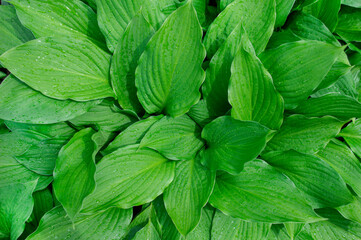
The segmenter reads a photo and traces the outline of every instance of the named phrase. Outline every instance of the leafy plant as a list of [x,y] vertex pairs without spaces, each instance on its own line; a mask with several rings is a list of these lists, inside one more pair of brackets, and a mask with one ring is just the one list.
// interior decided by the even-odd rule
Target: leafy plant
[[340,240],[361,239],[361,88],[360,77],[361,55],[361,1],[355,0],[73,0],[7,0],[0,8],[0,239],[52,240],[56,239],[163,240]]

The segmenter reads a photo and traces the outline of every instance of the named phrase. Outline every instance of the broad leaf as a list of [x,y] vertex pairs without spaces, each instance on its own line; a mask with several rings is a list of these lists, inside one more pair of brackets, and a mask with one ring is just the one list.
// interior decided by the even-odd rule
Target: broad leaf
[[306,99],[316,89],[333,65],[340,54],[343,50],[343,48],[316,41],[298,41],[284,44],[276,48],[267,50],[260,55],[261,60],[272,76],[275,87],[281,94],[285,101],[285,109],[294,109],[301,101]]
[[361,1],[359,0],[341,0],[341,2],[343,5],[347,5],[352,7],[361,8]]
[[249,221],[255,221],[272,223],[295,222],[313,222],[321,219],[316,215],[300,193],[289,179],[281,173],[261,160],[255,160],[246,164],[244,169],[239,175],[231,175],[226,173],[222,173],[217,176],[215,187],[210,199],[211,204],[226,214],[234,217]]
[[344,6],[341,10],[339,14],[339,18],[337,26],[336,31],[341,37],[347,41],[361,41],[361,22],[360,24],[361,9],[348,7]]
[[46,189],[39,191],[33,193],[34,205],[33,211],[31,217],[31,222],[38,226],[40,220],[44,215],[44,214],[52,209],[54,205],[54,203],[52,195],[49,189],[46,188]]
[[361,158],[361,120],[359,119],[357,119],[349,124],[346,128],[342,129],[341,133],[338,135],[344,138],[346,142],[350,147],[354,154]]
[[132,216],[132,209],[125,210],[117,208],[110,208],[104,211],[101,211],[91,215],[80,215],[76,217],[73,222],[71,221],[64,210],[61,206],[57,206],[44,215],[36,231],[27,238],[29,240],[41,240],[64,239],[68,239],[72,240],[79,239],[119,239],[124,235],[125,231],[131,220]]
[[229,101],[232,106],[232,117],[239,120],[246,120],[258,122],[271,129],[277,129],[281,126],[283,119],[284,102],[280,94],[275,89],[271,76],[257,57],[251,44],[246,35],[242,35],[242,43],[238,51],[232,64],[230,84],[228,91],[229,93]]
[[152,125],[144,136],[140,143],[140,147],[143,148],[145,147],[153,149],[157,151],[167,158],[173,160],[187,160],[194,159],[198,151],[202,148],[204,144],[201,138],[201,129],[188,115],[184,115],[179,117],[174,118],[166,116],[161,119]]
[[202,209],[206,204],[213,189],[215,178],[215,174],[200,164],[199,160],[195,160],[181,161],[177,163],[175,170],[175,176],[173,181],[165,191],[164,194],[164,203],[168,213],[178,230],[185,236],[197,226],[201,218],[201,213]]
[[34,204],[32,197],[33,192],[37,181],[33,181],[23,184],[14,184],[3,187],[0,188],[0,236],[5,239],[16,240],[21,234],[24,230],[25,224],[32,212]]
[[[99,48],[88,40],[80,38],[61,38],[47,37],[31,41],[10,50],[0,56],[1,63],[23,82],[47,96],[62,100],[71,99],[81,101],[91,100],[114,96],[108,80],[110,55]],[[34,78],[35,73],[38,77]],[[18,59],[22,59],[21,63]]]
[[286,229],[288,234],[291,238],[292,239],[297,239],[296,237],[302,230],[305,224],[295,223],[284,223],[284,225]]
[[325,147],[329,141],[337,135],[341,129],[341,128],[344,123],[332,117],[327,116],[320,118],[308,118],[304,116],[300,115],[292,115],[285,119],[285,121],[281,128],[268,143],[267,146],[266,151],[286,151],[292,149],[302,153],[307,153],[312,154],[317,152]]
[[138,90],[137,94],[140,102],[147,113],[158,113],[163,112],[172,116],[179,116],[189,111],[190,107],[199,101],[200,96],[199,89],[204,80],[205,74],[201,67],[205,54],[205,50],[203,44],[201,43],[202,31],[192,4],[188,2],[169,16],[162,26],[151,39],[147,45],[144,52],[140,58],[138,66],[136,70],[136,86]]
[[336,207],[350,203],[352,200],[352,196],[347,188],[345,183],[341,177],[329,164],[318,158],[312,155],[308,155],[296,152],[297,151],[289,151],[285,152],[272,152],[263,156],[264,159],[271,165],[291,179],[295,184],[297,188],[301,190],[307,200],[313,208]]
[[279,27],[283,26],[286,21],[288,16],[290,13],[295,2],[295,0],[276,0],[276,20],[275,27]]
[[243,168],[244,163],[255,159],[265,147],[268,135],[270,130],[256,122],[236,120],[228,116],[223,116],[206,125],[202,132],[202,136],[206,141],[207,148],[202,153],[203,156],[202,163],[212,169],[223,170],[233,174],[239,173]]
[[338,207],[337,209],[344,217],[348,219],[359,223],[360,225],[361,223],[361,198],[359,197],[354,197],[352,202],[350,204]]
[[98,163],[95,175],[96,187],[93,193],[88,196],[84,201],[84,212],[94,212],[112,206],[124,208],[130,208],[130,207],[144,204],[153,200],[164,191],[164,189],[172,182],[174,175],[174,163],[165,158],[161,155],[153,150],[149,149],[138,149],[140,145],[132,145],[127,147],[121,148],[114,152],[106,156]]
[[213,219],[212,226],[211,239],[216,240],[225,240],[223,239],[232,240],[264,240],[268,234],[269,230],[270,230],[271,224],[267,223],[255,222],[248,222],[237,218],[233,218],[224,214],[220,211],[216,211]]
[[96,146],[92,139],[94,132],[91,128],[87,128],[76,133],[67,144],[63,146],[59,154],[54,171],[54,181],[53,186],[55,194],[59,202],[61,203],[70,219],[73,220],[81,209],[84,198],[92,192],[95,186],[94,176],[95,170],[95,162]]

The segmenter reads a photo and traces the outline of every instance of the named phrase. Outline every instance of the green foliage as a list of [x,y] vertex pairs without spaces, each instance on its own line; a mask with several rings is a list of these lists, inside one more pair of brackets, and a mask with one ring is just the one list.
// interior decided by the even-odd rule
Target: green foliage
[[55,0],[7,0],[0,5],[0,239],[55,240],[279,240],[361,240],[361,73],[361,0]]

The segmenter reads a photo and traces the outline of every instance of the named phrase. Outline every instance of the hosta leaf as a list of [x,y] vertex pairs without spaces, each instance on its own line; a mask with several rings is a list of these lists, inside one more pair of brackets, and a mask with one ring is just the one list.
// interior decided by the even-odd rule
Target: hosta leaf
[[292,110],[292,112],[302,114],[309,117],[320,117],[330,115],[338,118],[343,120],[347,120],[351,118],[357,117],[361,117],[361,103],[351,97],[342,95],[337,93],[330,93],[323,96],[315,98],[311,98],[301,103],[296,109]]
[[118,135],[108,146],[105,150],[102,151],[105,155],[115,151],[116,150],[120,148],[128,145],[139,144],[152,125],[162,118],[162,116],[154,116],[147,118],[132,124]]
[[337,135],[341,129],[341,128],[344,123],[332,117],[327,116],[320,118],[308,118],[304,116],[300,115],[293,115],[287,118],[281,128],[268,143],[266,150],[269,151],[285,151],[293,149],[299,152],[304,153],[312,154],[317,152],[325,147],[329,141]]
[[135,79],[135,72],[140,55],[142,54],[149,40],[154,33],[154,30],[144,17],[141,12],[133,17],[120,40],[114,52],[111,65],[111,82],[121,107],[139,112],[142,112],[142,107],[139,102],[136,94]]
[[202,212],[200,221],[196,228],[191,232],[187,235],[186,240],[192,240],[207,239],[211,239],[211,230],[212,222],[215,210],[211,207],[207,205],[207,206],[202,209]]
[[[70,99],[81,101],[91,100],[108,97],[112,97],[114,94],[108,81],[110,55],[99,48],[88,40],[80,38],[59,38],[47,37],[31,41],[10,50],[0,56],[1,63],[23,82],[47,96],[61,100]],[[18,59],[23,59],[20,63]],[[34,79],[34,74],[38,76]]]
[[152,125],[143,138],[140,143],[140,148],[147,147],[156,150],[164,156],[169,159],[176,160],[186,160],[193,159],[198,151],[204,144],[201,138],[201,129],[188,115],[184,115],[179,117],[174,118],[166,116],[161,119]]
[[80,210],[81,209],[84,198],[92,192],[95,186],[94,176],[95,170],[95,144],[92,139],[94,132],[90,127],[82,130],[75,134],[67,144],[63,146],[59,154],[54,171],[54,181],[53,186],[55,194],[59,202],[61,203],[70,219],[73,220]]
[[342,53],[337,60],[328,73],[317,88],[316,89],[315,91],[326,88],[330,86],[336,82],[342,77],[349,73],[352,68],[349,64],[350,63],[346,63],[341,59],[345,53]]
[[[361,120],[359,119],[357,119],[349,124],[346,128],[342,129],[341,134],[340,132],[339,136],[343,137],[352,150],[354,154],[361,158]],[[359,110],[360,112],[361,110],[361,109]]]
[[96,14],[94,12],[91,8],[79,0],[75,0],[71,1],[63,0],[52,1],[48,0],[11,0],[10,3],[15,6],[17,14],[22,24],[33,32],[36,38],[53,36],[56,37],[69,36],[73,35],[75,38],[79,35],[86,37],[97,43],[100,46],[104,45],[104,38],[99,29],[97,22]]
[[29,218],[32,212],[34,204],[32,197],[32,194],[36,185],[36,181],[32,181],[24,184],[15,184],[6,186],[0,188],[0,236],[7,239],[16,240],[20,236],[24,229],[26,220]]
[[121,148],[114,152],[106,156],[98,163],[95,175],[96,187],[93,193],[86,197],[84,203],[84,212],[92,212],[112,206],[124,208],[128,208],[150,202],[163,192],[173,179],[174,175],[174,163],[165,158],[161,155],[153,150],[149,149],[138,149],[140,145],[132,145],[127,147]]
[[260,2],[240,0],[237,0],[227,6],[217,17],[210,26],[205,37],[204,43],[207,50],[207,55],[210,59],[222,44],[224,43],[228,36],[239,23],[242,22],[245,29],[249,36],[250,40],[254,46],[256,53],[258,54],[264,50],[270,37],[271,37],[276,19],[276,4],[275,0],[263,0]]
[[310,232],[314,237],[316,239],[327,239],[350,240],[357,240],[361,239],[361,224],[353,222],[342,217],[336,210],[332,209],[321,209],[316,212],[329,220],[325,221],[322,221],[310,224]]
[[27,238],[29,240],[41,240],[64,239],[74,240],[77,239],[119,239],[124,235],[125,231],[131,220],[132,216],[132,209],[125,210],[117,208],[110,208],[104,211],[101,211],[91,215],[78,215],[74,221],[74,222],[71,221],[64,210],[61,206],[57,206],[44,215],[36,231]]
[[148,222],[141,230],[137,232],[133,239],[134,240],[141,240],[145,239],[150,240],[161,240],[160,236],[155,227],[151,222]]
[[285,152],[272,152],[263,156],[263,157],[268,163],[287,176],[295,183],[296,187],[304,193],[307,200],[313,208],[336,207],[350,203],[352,200],[352,196],[347,188],[345,183],[341,177],[329,164],[318,158],[312,155],[306,155],[292,150]]
[[285,176],[272,167],[260,160],[255,160],[245,164],[244,170],[239,175],[231,175],[226,173],[222,173],[217,176],[215,187],[210,199],[211,204],[226,214],[234,217],[249,221],[254,221],[274,223],[293,222],[313,222],[321,219],[313,212],[311,207],[306,202],[303,197],[294,186],[292,182]]
[[96,7],[96,0],[81,0],[84,2],[88,4],[91,8],[96,9],[97,5]]
[[218,118],[207,125],[205,127],[202,132],[202,136],[206,141],[207,147],[203,153],[202,163],[208,166],[212,169],[223,170],[233,174],[238,173],[242,170],[245,162],[255,159],[265,147],[270,130],[256,122],[235,120],[229,116],[224,116]]
[[279,27],[283,26],[286,21],[287,18],[290,13],[293,6],[295,2],[295,0],[276,0],[276,20],[275,27]]
[[284,44],[276,48],[267,50],[260,55],[261,60],[272,76],[275,87],[281,94],[285,101],[285,109],[294,109],[301,101],[306,99],[318,86],[331,68],[342,51],[343,48],[316,41],[298,41]]
[[[39,92],[34,90],[20,81],[13,75],[9,75],[0,85],[0,118],[7,120],[25,123],[42,124],[50,124],[69,120],[78,116],[84,113],[94,106],[100,103],[98,100],[85,102],[77,102],[70,100],[58,100],[47,97]],[[23,100],[27,98],[27,102]]]
[[228,92],[229,92],[229,101],[232,106],[232,116],[234,119],[256,121],[272,129],[277,129],[281,126],[283,119],[284,102],[281,96],[275,89],[272,82],[272,78],[261,62],[256,56],[252,45],[244,34],[242,37],[242,43],[238,51],[232,64],[230,84]]
[[181,161],[177,163],[175,170],[175,176],[173,181],[165,191],[164,194],[164,203],[168,213],[178,230],[185,236],[195,228],[201,219],[201,213],[202,209],[206,204],[213,189],[215,178],[215,174],[200,164],[199,160],[195,160]]
[[350,204],[338,207],[337,209],[344,217],[348,219],[359,223],[360,225],[361,223],[361,198],[359,197],[354,197],[353,202],[350,203]]
[[295,223],[284,223],[284,225],[286,229],[288,234],[291,238],[291,239],[295,239],[297,235],[301,232],[305,224]]
[[31,216],[32,223],[33,221],[37,227],[38,223],[39,225],[40,220],[46,212],[50,211],[53,207],[54,206],[53,199],[52,195],[49,189],[46,188],[46,189],[39,191],[33,193],[34,205],[33,212]]
[[361,184],[358,180],[361,176],[361,164],[357,157],[353,153],[344,143],[337,140],[333,140],[328,144],[324,150],[321,151],[316,155],[333,167],[342,177],[347,184],[351,186],[356,193],[361,196]]
[[303,9],[303,11],[311,13],[311,14],[319,19],[333,32],[335,29],[337,24],[338,18],[338,13],[340,9],[341,5],[341,0],[319,0]]
[[12,6],[0,6],[0,54],[1,54],[10,49],[25,42],[32,40],[34,37],[32,33],[21,24],[16,14],[15,8]]
[[358,8],[361,8],[361,1],[359,0],[341,0],[341,2],[342,4]]
[[136,86],[138,90],[137,94],[141,104],[148,113],[156,113],[163,112],[173,116],[179,116],[189,111],[190,107],[199,101],[200,95],[199,88],[203,81],[205,74],[201,67],[205,55],[205,51],[201,42],[202,32],[192,4],[189,2],[172,13],[167,19],[162,26],[152,38],[147,45],[145,50],[139,61],[139,64],[136,70]]
[[186,114],[200,126],[203,127],[217,117],[215,116],[211,113],[209,108],[208,105],[204,99],[201,99],[197,104],[193,105],[189,112]]
[[211,60],[208,67],[206,71],[206,78],[204,83],[202,86],[202,92],[204,100],[211,115],[216,115],[216,116],[225,114],[230,108],[228,100],[228,90],[229,80],[231,76],[231,67],[233,60],[238,48],[241,41],[241,36],[245,34],[241,23],[239,23],[229,35],[225,42],[215,54]]
[[361,25],[360,21],[361,13],[361,9],[343,6],[339,14],[338,24],[337,25],[336,32],[343,38],[348,41],[361,41]]
[[219,211],[216,212],[213,219],[212,226],[211,239],[218,240],[222,240],[226,239],[231,240],[264,240],[268,234],[271,224],[258,222],[247,222],[240,219],[230,217],[226,215]]

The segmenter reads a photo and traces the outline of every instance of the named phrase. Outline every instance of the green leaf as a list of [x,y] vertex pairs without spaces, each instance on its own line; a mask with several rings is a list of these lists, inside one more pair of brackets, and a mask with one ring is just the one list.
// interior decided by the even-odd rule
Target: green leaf
[[341,2],[343,5],[347,5],[352,7],[361,8],[361,1],[359,0],[341,0]]
[[91,215],[78,215],[73,223],[61,206],[57,206],[44,215],[36,231],[29,236],[26,240],[41,240],[64,239],[118,239],[123,236],[132,218],[132,210],[130,209],[125,210],[117,208],[110,208],[104,211],[101,211]]
[[295,0],[276,0],[276,20],[275,27],[279,27],[283,26],[287,19],[287,18],[291,11],[294,4],[295,4]]
[[164,191],[164,189],[172,182],[174,175],[174,162],[170,161],[155,151],[150,149],[138,149],[140,145],[132,145],[127,147],[121,148],[114,152],[106,156],[98,163],[95,175],[96,187],[93,193],[88,196],[84,201],[84,208],[83,212],[92,212],[112,206],[127,208],[147,203],[153,200]]
[[317,239],[329,239],[348,240],[352,239],[353,240],[357,240],[361,239],[361,224],[353,222],[342,217],[336,210],[332,209],[321,209],[316,212],[322,216],[328,219],[328,221],[323,221],[311,224],[310,225],[310,231],[313,236]]
[[140,11],[138,14],[133,17],[120,40],[114,52],[111,65],[111,79],[112,85],[118,99],[120,106],[125,109],[129,109],[139,113],[143,111],[136,94],[137,90],[135,86],[135,72],[139,58],[145,49],[147,43],[154,33],[154,30],[144,17]]
[[335,137],[340,132],[341,128],[344,123],[332,117],[327,116],[320,118],[308,118],[302,115],[292,115],[285,119],[284,123],[281,128],[273,137],[267,144],[266,151],[286,151],[292,149],[302,153],[311,154],[315,153],[323,149],[331,139]]
[[337,23],[336,33],[341,36],[341,37],[347,41],[361,41],[361,25],[360,21],[361,13],[361,9],[343,6],[339,14],[338,25]]
[[354,197],[353,200],[350,204],[338,207],[337,210],[346,218],[355,222],[359,222],[357,223],[361,224],[361,198],[359,197]]
[[141,240],[145,239],[150,240],[161,240],[160,236],[155,227],[151,222],[148,222],[141,230],[137,232],[133,239],[134,240]]
[[65,0],[49,1],[39,0],[9,0],[10,3],[15,6],[17,14],[22,24],[27,28],[33,32],[36,38],[53,36],[55,37],[72,36],[75,38],[80,35],[91,40],[100,46],[104,46],[104,38],[99,29],[97,22],[96,14],[94,12],[91,8],[79,0],[69,1]]
[[316,89],[315,91],[326,88],[330,86],[339,80],[340,78],[349,73],[352,68],[349,64],[350,63],[346,63],[340,58],[343,58],[345,54],[346,53],[342,53],[337,60],[328,73],[317,88]]
[[361,117],[361,103],[351,97],[342,95],[337,93],[330,93],[323,96],[315,98],[311,98],[306,101],[302,102],[296,109],[292,110],[293,113],[297,113],[302,114],[309,117],[320,117],[330,115],[328,116],[333,116],[339,119],[343,120],[347,120],[351,118],[357,117]]
[[198,159],[195,160],[181,161],[177,163],[175,170],[175,176],[173,181],[165,191],[164,194],[164,203],[168,213],[178,230],[185,236],[193,230],[198,224],[201,218],[201,213],[202,209],[207,203],[214,186],[215,180],[215,174],[201,165]]
[[352,196],[347,188],[345,183],[339,174],[327,163],[317,157],[296,152],[292,150],[285,152],[273,152],[263,155],[263,157],[270,165],[274,167],[292,180],[298,189],[304,194],[306,199],[313,208],[336,207],[350,203],[352,200]]
[[200,96],[199,89],[204,80],[205,74],[201,67],[205,54],[205,50],[201,42],[202,32],[193,5],[189,2],[172,13],[148,43],[144,52],[140,58],[138,66],[136,70],[136,86],[138,90],[137,94],[140,102],[148,114],[164,112],[174,117],[182,115],[189,111],[190,107],[199,101]]
[[201,129],[190,117],[186,115],[182,115],[182,116],[174,118],[166,116],[161,119],[152,125],[144,136],[140,143],[140,147],[143,148],[145,147],[153,149],[157,151],[167,158],[173,160],[189,160],[194,158],[198,151],[202,148],[204,144],[201,138]]
[[101,152],[105,155],[106,155],[117,150],[118,149],[122,147],[129,146],[127,145],[139,144],[152,125],[162,118],[161,114],[160,116],[153,116],[134,123],[128,127],[123,131],[110,143],[106,149]]
[[187,235],[186,240],[192,240],[207,239],[211,239],[211,230],[212,222],[215,210],[215,209],[207,205],[207,206],[202,209],[202,212],[200,221],[196,228],[191,232]]
[[0,6],[0,54],[1,54],[10,49],[25,42],[32,40],[34,37],[32,33],[21,24],[16,14],[15,8],[12,6]]
[[303,9],[303,11],[307,12],[311,14],[321,20],[330,30],[332,32],[334,31],[337,25],[338,19],[338,13],[340,10],[341,4],[341,0],[319,0]]
[[306,100],[309,95],[315,90],[329,71],[339,55],[344,50],[342,48],[321,42],[315,41],[298,41],[284,44],[276,48],[267,50],[260,55],[261,60],[272,76],[275,87],[281,94],[285,101],[285,109],[294,109],[302,100]]
[[96,0],[81,0],[84,2],[88,4],[91,8],[96,9],[97,8],[96,4]]
[[[6,52],[0,56],[0,62],[22,81],[31,87],[47,96],[62,100],[71,99],[81,101],[85,101],[115,96],[108,81],[110,55],[99,48],[87,39],[77,38],[59,38],[47,37],[34,40],[14,48]],[[38,76],[34,79],[34,74]]]
[[342,129],[341,134],[340,132],[339,136],[343,137],[346,142],[350,147],[354,154],[361,158],[361,120],[359,119],[357,119],[349,124],[346,128]]
[[233,61],[231,70],[232,74],[228,91],[229,95],[229,101],[232,106],[232,117],[239,120],[246,120],[258,122],[271,129],[277,129],[281,126],[283,119],[284,102],[280,94],[275,89],[273,85],[272,78],[261,62],[257,57],[255,53],[252,45],[246,36],[242,35],[242,43]]
[[224,116],[218,118],[205,126],[202,132],[202,136],[206,141],[207,148],[203,151],[203,155],[202,164],[208,166],[212,169],[223,170],[233,174],[239,173],[243,168],[244,163],[255,159],[265,147],[270,130],[256,122],[236,120],[228,116]]
[[25,224],[32,212],[34,204],[32,196],[37,181],[33,181],[25,184],[14,184],[3,187],[0,188],[0,236],[5,239],[16,240],[21,234],[24,230]]
[[302,230],[304,226],[304,224],[296,223],[284,223],[284,225],[286,229],[288,234],[291,238],[292,239],[297,239],[296,237]]
[[[10,75],[0,84],[0,118],[7,120],[25,123],[42,124],[50,124],[69,120],[82,114],[89,110],[91,107],[101,103],[98,100],[85,102],[77,102],[70,100],[58,100],[47,97],[31,88],[17,79],[14,75]],[[23,100],[27,98],[27,102]]]
[[261,2],[237,0],[227,6],[217,17],[210,26],[205,37],[204,42],[207,52],[208,58],[211,58],[226,40],[229,35],[241,21],[254,47],[257,54],[261,53],[265,48],[270,37],[271,37],[276,19],[276,4],[275,0],[262,0]]
[[44,214],[52,209],[54,205],[52,195],[49,189],[46,188],[46,189],[39,191],[33,193],[34,205],[33,211],[31,217],[31,222],[35,224],[37,227],[39,223]]
[[273,223],[294,222],[312,222],[321,220],[314,212],[289,179],[281,173],[261,160],[255,160],[245,164],[244,170],[239,175],[232,175],[225,173],[219,174],[216,179],[216,184],[210,199],[210,204],[230,216],[242,219],[248,221],[253,221]]
[[353,153],[344,143],[337,140],[333,140],[328,144],[324,150],[321,151],[316,155],[333,167],[342,177],[347,184],[351,186],[356,193],[361,196],[361,184],[359,180],[361,176],[361,164],[357,157]]
[[204,99],[201,99],[197,104],[193,105],[189,112],[187,114],[190,118],[196,122],[199,126],[203,127],[207,124],[211,122],[217,116],[215,116],[211,113],[209,108],[208,105]]
[[212,226],[212,233],[211,231],[212,240],[225,240],[223,239],[232,240],[261,240],[266,239],[271,226],[271,224],[258,222],[248,222],[237,218],[233,218],[224,214],[220,211],[216,211],[213,219]]
[[95,144],[92,139],[94,132],[90,127],[82,130],[75,134],[71,140],[67,144],[63,146],[59,154],[54,171],[54,181],[53,186],[55,194],[59,202],[61,203],[70,219],[74,220],[76,215],[78,214],[81,209],[84,198],[94,190],[95,186],[94,176],[95,170]]

